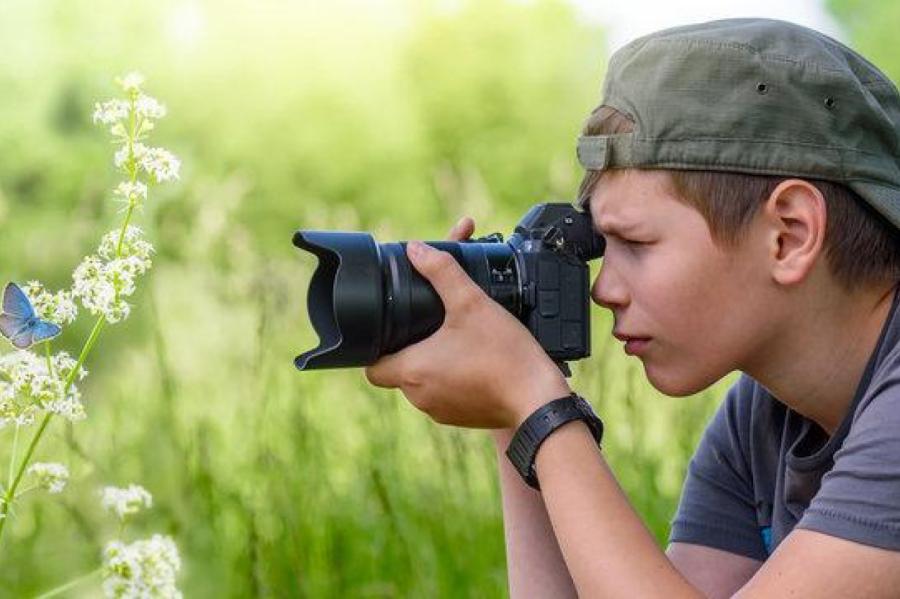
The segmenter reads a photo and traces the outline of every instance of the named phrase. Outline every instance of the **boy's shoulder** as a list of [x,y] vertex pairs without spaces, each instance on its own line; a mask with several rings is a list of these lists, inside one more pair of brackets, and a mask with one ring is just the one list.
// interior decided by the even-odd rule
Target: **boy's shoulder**
[[746,501],[754,506],[756,524],[764,531],[768,553],[795,527],[810,529],[875,546],[900,550],[900,464],[900,347],[900,311],[895,303],[867,365],[847,413],[833,434],[829,435],[811,420],[792,410],[778,400],[758,381],[743,373],[733,385],[704,436],[706,445],[717,458],[740,474],[746,485]]

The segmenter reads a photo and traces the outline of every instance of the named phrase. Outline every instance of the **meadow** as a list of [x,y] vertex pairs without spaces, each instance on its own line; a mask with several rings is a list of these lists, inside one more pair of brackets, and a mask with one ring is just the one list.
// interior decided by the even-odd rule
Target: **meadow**
[[[88,418],[79,423],[52,422],[35,457],[63,462],[72,474],[64,493],[23,498],[0,541],[0,597],[30,597],[97,567],[102,545],[116,530],[100,510],[96,488],[138,482],[153,494],[153,507],[130,525],[135,533],[162,531],[177,541],[183,564],[178,583],[186,597],[503,597],[507,594],[502,522],[494,447],[486,431],[441,427],[407,403],[401,393],[370,387],[359,369],[298,373],[292,359],[318,342],[306,315],[306,287],[317,263],[290,244],[295,228],[371,231],[379,241],[441,239],[462,214],[476,218],[477,234],[508,233],[536,201],[572,201],[581,175],[573,147],[582,122],[598,101],[605,60],[604,32],[585,21],[564,0],[440,2],[338,0],[327,4],[244,0],[136,3],[89,1],[5,2],[0,23],[0,282],[39,279],[52,289],[69,287],[74,266],[119,219],[110,192],[117,182],[108,137],[90,121],[93,105],[114,91],[113,77],[135,69],[146,75],[146,88],[169,109],[153,135],[183,160],[179,181],[154,190],[138,220],[155,246],[154,265],[133,297],[129,320],[103,331],[86,366],[91,375],[80,385]],[[693,398],[666,398],[648,385],[639,360],[627,357],[611,335],[611,314],[593,307],[593,354],[573,365],[572,386],[590,401],[607,424],[604,452],[628,496],[663,547],[691,452],[734,374]],[[882,23],[898,16],[893,4],[844,0],[831,6],[886,71],[898,75]],[[55,345],[75,354],[92,329],[86,315],[66,329]],[[11,428],[0,428],[0,467],[10,460]],[[67,597],[98,596],[94,579],[72,589]]]

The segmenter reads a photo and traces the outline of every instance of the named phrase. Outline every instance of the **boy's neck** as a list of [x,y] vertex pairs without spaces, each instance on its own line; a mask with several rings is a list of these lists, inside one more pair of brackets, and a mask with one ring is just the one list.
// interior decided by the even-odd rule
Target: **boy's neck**
[[[817,294],[820,299],[813,305],[806,304],[801,312],[793,314],[777,340],[765,344],[763,359],[745,372],[766,388],[773,396],[796,412],[816,422],[829,436],[833,435],[847,413],[868,362],[876,346],[892,304],[894,287],[887,289],[846,294],[841,293]],[[835,326],[822,326],[830,322]]]

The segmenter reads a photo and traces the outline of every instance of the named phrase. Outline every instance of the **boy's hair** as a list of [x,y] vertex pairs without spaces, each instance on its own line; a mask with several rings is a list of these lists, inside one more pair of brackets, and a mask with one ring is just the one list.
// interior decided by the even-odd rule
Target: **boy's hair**
[[[881,285],[900,280],[900,235],[894,226],[874,210],[857,194],[842,184],[823,180],[802,178],[818,188],[825,198],[827,214],[823,250],[832,275],[847,292],[862,287]],[[665,169],[676,197],[697,210],[705,218],[714,242],[721,247],[735,247],[739,245],[758,210],[770,196],[779,183],[792,177],[776,175],[761,175],[733,172]],[[635,122],[627,115],[610,106],[600,105],[592,111],[583,128],[582,135],[612,135],[633,132]],[[579,188],[579,204],[586,208],[593,189],[606,171],[587,170]]]

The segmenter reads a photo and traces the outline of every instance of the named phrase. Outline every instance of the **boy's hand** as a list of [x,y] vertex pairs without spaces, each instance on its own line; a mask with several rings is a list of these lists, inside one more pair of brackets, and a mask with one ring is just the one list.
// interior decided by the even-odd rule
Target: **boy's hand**
[[[522,323],[482,291],[450,254],[411,241],[407,246],[407,254],[413,266],[429,281],[441,298],[445,309],[445,318],[441,327],[428,338],[380,359],[365,370],[368,381],[379,387],[400,388],[411,403],[438,423],[473,428],[513,428],[518,426],[531,412],[550,400],[566,395],[571,391],[561,372]],[[449,240],[469,239],[474,230],[474,222],[466,216],[450,230]]]

